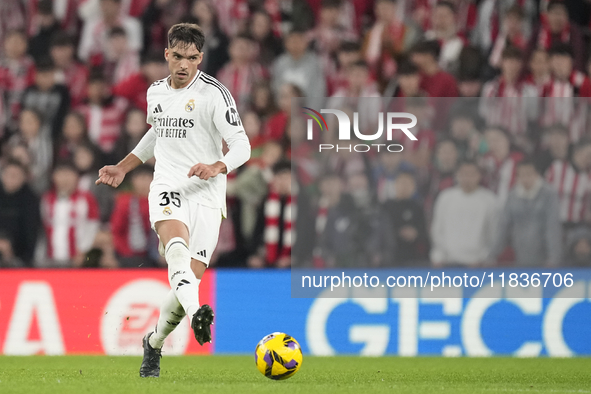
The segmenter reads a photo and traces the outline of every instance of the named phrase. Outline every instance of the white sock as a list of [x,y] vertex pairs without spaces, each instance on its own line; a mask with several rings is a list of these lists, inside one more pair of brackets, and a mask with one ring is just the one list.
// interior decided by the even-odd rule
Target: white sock
[[165,248],[165,256],[168,266],[169,282],[176,297],[190,319],[199,308],[199,294],[198,290],[199,282],[191,269],[191,261],[190,252],[186,243],[181,237],[175,237],[169,241]]
[[150,336],[149,341],[151,347],[157,349],[162,348],[164,341],[167,337],[177,326],[183,319],[185,315],[185,311],[179,302],[172,289],[166,296],[161,306],[159,318],[153,334]]

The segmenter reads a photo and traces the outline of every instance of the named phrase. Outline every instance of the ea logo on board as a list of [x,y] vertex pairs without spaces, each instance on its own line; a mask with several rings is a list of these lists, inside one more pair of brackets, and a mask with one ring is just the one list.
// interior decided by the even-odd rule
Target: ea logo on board
[[238,126],[242,124],[241,121],[240,117],[236,109],[231,107],[227,110],[226,115],[226,119],[228,123],[234,126]]
[[[142,279],[129,282],[116,291],[109,300],[102,314],[101,325],[101,340],[105,353],[109,355],[143,355],[142,339],[145,334],[153,330],[157,323],[161,301],[165,298],[170,290],[169,285],[153,279]],[[167,354],[176,355],[183,355],[188,345],[189,335],[189,326],[184,319],[171,334],[165,343],[163,349]]]

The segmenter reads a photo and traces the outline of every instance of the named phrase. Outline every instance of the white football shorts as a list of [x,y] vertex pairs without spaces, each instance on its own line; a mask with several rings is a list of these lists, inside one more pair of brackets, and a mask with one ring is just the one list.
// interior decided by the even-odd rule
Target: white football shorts
[[160,184],[150,186],[149,201],[149,215],[152,228],[154,229],[156,222],[167,220],[178,220],[182,222],[186,225],[189,232],[189,249],[191,254],[191,258],[201,261],[207,265],[209,265],[210,258],[218,242],[219,233],[222,217],[222,210],[219,208],[212,208],[203,205],[194,200],[189,199],[176,189],[168,185]]

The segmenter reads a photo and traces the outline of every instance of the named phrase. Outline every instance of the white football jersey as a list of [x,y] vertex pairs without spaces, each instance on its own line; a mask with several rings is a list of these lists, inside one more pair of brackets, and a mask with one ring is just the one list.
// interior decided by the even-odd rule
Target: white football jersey
[[[250,146],[237,111],[235,102],[228,90],[218,80],[199,70],[194,78],[185,88],[173,89],[170,85],[170,76],[151,85],[147,93],[148,110],[147,121],[152,127],[149,132],[155,140],[153,154],[156,160],[153,185],[166,185],[201,204],[214,208],[221,208],[225,217],[226,183],[226,174],[220,174],[206,181],[195,176],[188,178],[189,169],[197,163],[213,164],[218,161],[225,162],[228,173],[245,162],[250,156]],[[222,138],[227,142],[229,150],[225,157],[222,152]],[[141,154],[136,154],[143,162],[150,157]]]

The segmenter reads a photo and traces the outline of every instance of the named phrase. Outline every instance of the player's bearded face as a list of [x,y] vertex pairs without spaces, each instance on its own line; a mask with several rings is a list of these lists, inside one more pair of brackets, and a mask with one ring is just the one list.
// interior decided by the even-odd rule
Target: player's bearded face
[[165,57],[168,63],[169,69],[171,75],[173,88],[181,88],[186,86],[195,76],[198,70],[198,66],[201,62],[203,58],[203,53],[198,50],[194,44],[189,46],[180,44],[174,47],[165,49]]

